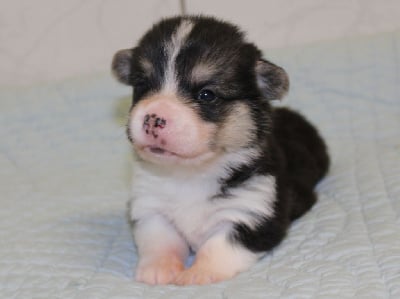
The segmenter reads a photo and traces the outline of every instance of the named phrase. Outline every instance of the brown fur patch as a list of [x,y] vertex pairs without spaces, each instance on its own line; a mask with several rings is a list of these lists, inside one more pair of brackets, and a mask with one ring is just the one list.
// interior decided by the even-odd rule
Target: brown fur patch
[[140,61],[140,63],[143,69],[146,76],[150,76],[153,72],[154,71],[153,66],[153,64],[146,58],[141,58]]
[[231,112],[218,131],[217,136],[216,146],[221,147],[227,149],[237,149],[246,145],[253,139],[255,130],[255,125],[251,117],[249,108],[243,103],[236,103]]
[[207,80],[211,77],[213,76],[216,71],[216,69],[215,65],[213,65],[205,63],[199,63],[194,66],[191,72],[191,79],[192,83],[200,83]]

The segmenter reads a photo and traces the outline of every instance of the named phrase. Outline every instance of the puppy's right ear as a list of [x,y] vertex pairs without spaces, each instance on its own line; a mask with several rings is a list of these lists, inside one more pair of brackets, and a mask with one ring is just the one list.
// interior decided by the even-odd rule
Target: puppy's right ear
[[117,80],[122,83],[127,85],[131,85],[131,78],[132,72],[131,63],[134,51],[134,49],[124,49],[119,51],[114,55],[112,63],[112,71]]

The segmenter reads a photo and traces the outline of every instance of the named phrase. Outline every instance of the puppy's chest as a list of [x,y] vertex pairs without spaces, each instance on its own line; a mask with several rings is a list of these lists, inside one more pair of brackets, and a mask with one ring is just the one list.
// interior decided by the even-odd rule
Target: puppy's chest
[[194,248],[216,228],[221,220],[223,221],[219,215],[220,206],[214,203],[212,198],[219,190],[219,185],[217,180],[203,178],[197,179],[170,179],[147,178],[141,177],[134,183],[133,190],[135,199],[132,208],[132,217],[137,218],[147,217],[146,215],[156,214],[161,215],[177,229],[187,240]]
[[194,249],[208,237],[208,236],[215,228],[222,219],[219,219],[216,207],[214,207],[207,196],[201,197],[197,195],[191,195],[187,194],[191,197],[190,199],[179,196],[179,195],[174,198],[171,198],[171,204],[164,206],[163,211],[160,211],[175,227],[186,239]]

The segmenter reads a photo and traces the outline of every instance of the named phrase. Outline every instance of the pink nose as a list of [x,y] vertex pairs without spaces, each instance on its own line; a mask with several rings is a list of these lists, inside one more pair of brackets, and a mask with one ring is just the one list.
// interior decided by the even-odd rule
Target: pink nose
[[146,114],[144,118],[143,127],[143,129],[147,135],[149,135],[156,139],[158,138],[160,131],[160,130],[164,129],[167,123],[167,122],[164,118],[160,117],[153,113],[154,114]]

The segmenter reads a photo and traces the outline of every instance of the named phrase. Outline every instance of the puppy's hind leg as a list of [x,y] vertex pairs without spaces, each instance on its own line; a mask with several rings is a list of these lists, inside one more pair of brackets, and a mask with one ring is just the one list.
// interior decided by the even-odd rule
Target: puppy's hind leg
[[291,200],[291,206],[290,219],[291,221],[295,220],[300,217],[304,214],[309,210],[310,210],[317,200],[317,197],[313,189],[298,182],[293,182],[292,188],[292,192],[290,192]]

